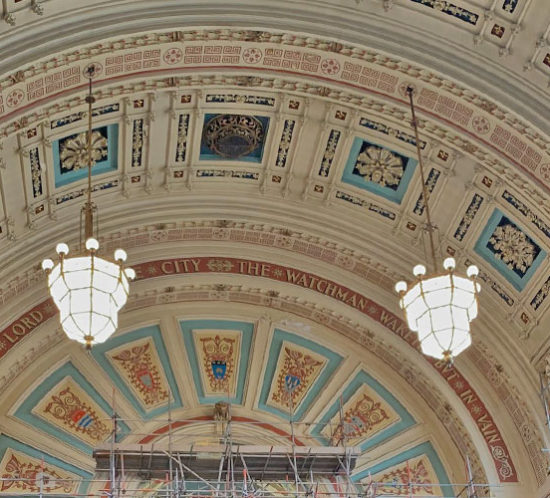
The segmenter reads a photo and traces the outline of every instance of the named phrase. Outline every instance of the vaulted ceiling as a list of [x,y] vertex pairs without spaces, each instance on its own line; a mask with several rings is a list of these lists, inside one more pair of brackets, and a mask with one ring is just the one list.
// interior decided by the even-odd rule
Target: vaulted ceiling
[[[543,497],[548,493],[545,419],[538,395],[539,373],[545,371],[550,299],[550,150],[549,144],[550,13],[545,0],[403,0],[243,2],[4,0],[0,11],[0,169],[0,394],[0,471],[6,477],[44,464],[52,475],[83,479],[71,487],[48,490],[59,494],[92,493],[103,486],[86,482],[93,474],[92,448],[108,440],[113,405],[125,420],[119,437],[130,443],[163,439],[169,413],[182,423],[176,430],[182,441],[207,441],[218,430],[213,415],[214,402],[231,400],[237,439],[275,444],[288,438],[290,410],[302,444],[333,444],[340,403],[347,416],[370,420],[352,439],[362,450],[354,479],[405,480],[411,468],[438,494],[451,496],[453,491],[437,484],[466,481],[464,461],[470,460],[477,481],[493,484],[492,497]],[[80,160],[86,126],[86,69],[95,66],[94,144],[98,160],[93,170],[94,198],[99,207],[100,242],[105,254],[124,246],[138,275],[115,337],[89,354],[62,336],[39,263],[63,240],[76,252],[86,173]],[[421,355],[414,337],[402,321],[392,285],[411,276],[411,266],[424,260],[425,208],[405,89],[414,87],[431,210],[438,226],[438,254],[455,256],[460,270],[475,262],[481,269],[480,317],[473,324],[473,345],[448,368]],[[27,494],[38,490],[3,481],[2,493]],[[300,387],[289,399],[284,386],[290,371]],[[226,380],[220,384],[213,366],[223,362]]]

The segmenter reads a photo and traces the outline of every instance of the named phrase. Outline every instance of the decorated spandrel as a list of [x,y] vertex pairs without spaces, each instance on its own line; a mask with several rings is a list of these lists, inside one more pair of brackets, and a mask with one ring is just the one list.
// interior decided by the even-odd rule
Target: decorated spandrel
[[154,341],[149,337],[144,340],[135,341],[109,351],[106,354],[116,371],[130,388],[132,392],[147,411],[167,404],[170,396],[170,391],[163,367],[155,347]]
[[389,468],[384,471],[377,474],[372,477],[373,481],[381,484],[377,485],[376,491],[381,496],[385,495],[409,497],[441,496],[441,492],[437,475],[430,461],[427,456],[420,456]]
[[194,330],[193,334],[199,365],[204,392],[207,396],[223,394],[235,396],[240,353],[241,331],[225,330]]
[[338,411],[324,428],[322,434],[334,445],[338,445],[344,440],[351,445],[356,445],[366,439],[380,432],[400,420],[399,416],[392,407],[371,388],[364,384],[342,407],[343,419]]
[[327,362],[326,358],[314,352],[300,346],[284,341],[281,347],[278,358],[274,376],[268,399],[269,404],[285,411],[296,408],[303,399],[312,385],[319,376],[323,368]]
[[112,432],[109,422],[110,416],[81,388],[71,378],[67,377],[55,386],[32,410],[35,415],[93,446],[106,441]]
[[79,481],[77,476],[64,471],[42,460],[8,448],[0,462],[0,474],[1,478],[0,493],[6,496],[35,494],[54,495],[67,495],[76,493]]

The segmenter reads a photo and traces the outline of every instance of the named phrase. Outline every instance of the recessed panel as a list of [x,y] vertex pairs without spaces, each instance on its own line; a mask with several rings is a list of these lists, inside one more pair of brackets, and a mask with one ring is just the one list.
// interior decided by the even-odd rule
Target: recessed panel
[[383,197],[390,201],[400,204],[408,187],[416,166],[417,160],[383,146],[374,143],[356,136],[353,144],[342,177],[343,182]]
[[[52,142],[55,183],[55,187],[61,187],[86,178],[88,174],[88,155],[87,148],[88,134],[86,130],[67,136]],[[93,129],[92,138],[92,158],[95,163],[92,168],[92,176],[117,170],[118,164],[118,123]]]

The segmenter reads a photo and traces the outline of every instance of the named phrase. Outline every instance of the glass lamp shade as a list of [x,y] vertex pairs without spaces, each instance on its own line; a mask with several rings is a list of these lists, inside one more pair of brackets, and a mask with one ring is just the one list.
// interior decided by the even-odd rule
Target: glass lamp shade
[[95,253],[95,245],[89,254],[70,258],[62,256],[59,262],[52,267],[49,263],[43,266],[48,273],[48,284],[51,295],[60,312],[60,319],[63,330],[69,338],[85,344],[89,347],[93,344],[105,342],[117,329],[118,321],[118,312],[127,301],[129,290],[129,277],[136,274],[130,269],[124,270],[121,265],[99,257]]
[[476,271],[468,272],[471,278],[458,276],[453,273],[454,265],[446,265],[447,269],[446,273],[425,277],[421,276],[417,282],[405,288],[404,283],[400,282],[396,287],[401,296],[400,305],[404,311],[408,326],[413,331],[417,331],[422,353],[440,359],[449,360],[463,351],[471,344],[470,323],[477,316],[478,310],[477,295],[480,289],[475,279]]

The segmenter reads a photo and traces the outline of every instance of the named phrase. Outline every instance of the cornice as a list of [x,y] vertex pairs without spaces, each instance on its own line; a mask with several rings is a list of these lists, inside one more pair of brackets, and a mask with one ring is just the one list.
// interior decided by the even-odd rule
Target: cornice
[[[323,7],[317,10],[313,2],[284,2],[262,5],[257,2],[235,2],[183,3],[177,0],[170,0],[160,3],[140,2],[119,2],[79,9],[63,14],[54,14],[8,31],[0,40],[0,50],[4,56],[0,66],[0,74],[7,73],[53,53],[122,34],[132,34],[154,30],[168,30],[202,26],[220,26],[220,17],[224,27],[261,28],[312,34],[326,39],[343,40],[349,43],[374,49],[406,59],[446,75],[453,80],[459,81],[500,102],[541,129],[548,129],[549,104],[545,91],[502,65],[500,59],[491,60],[469,49],[410,25],[404,30],[401,22],[375,12],[362,12],[358,16],[356,10],[348,7],[337,7],[318,2]],[[325,21],[330,16],[330,24]]]

